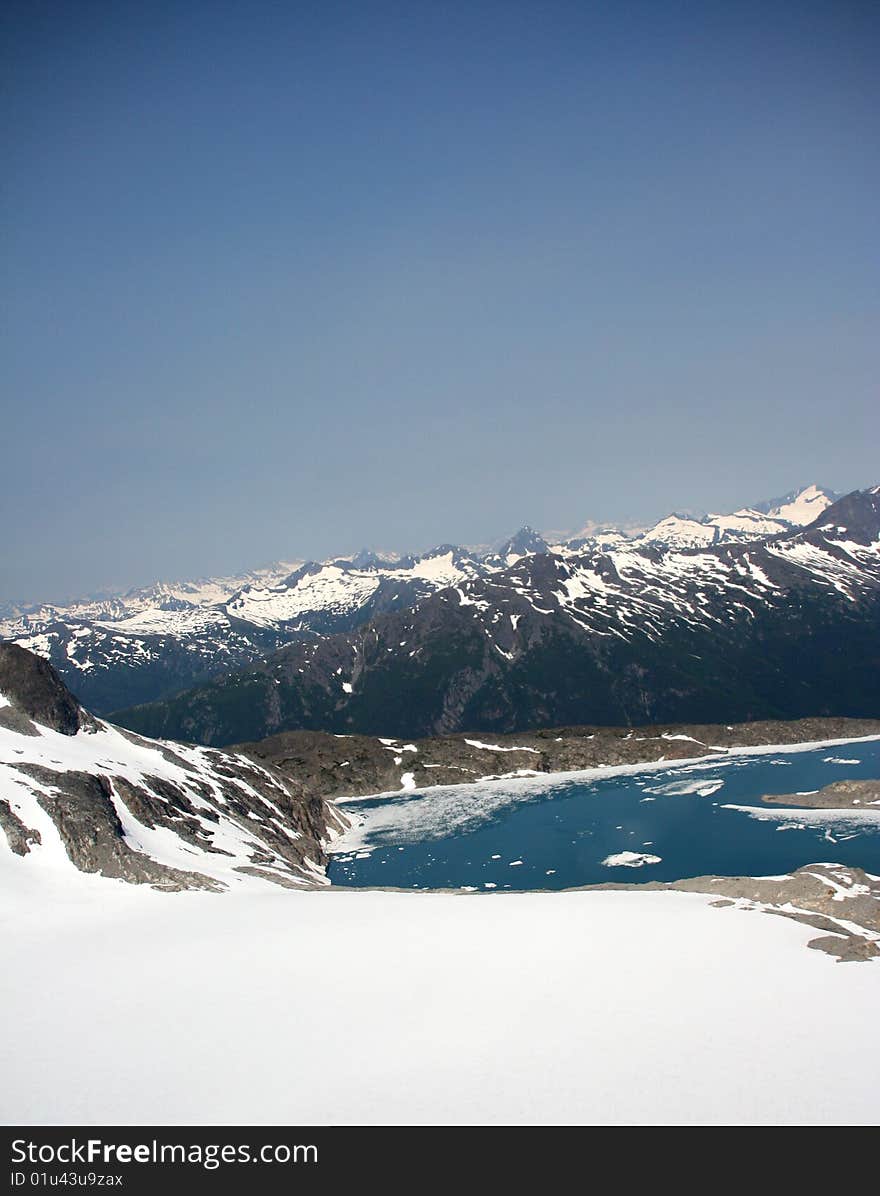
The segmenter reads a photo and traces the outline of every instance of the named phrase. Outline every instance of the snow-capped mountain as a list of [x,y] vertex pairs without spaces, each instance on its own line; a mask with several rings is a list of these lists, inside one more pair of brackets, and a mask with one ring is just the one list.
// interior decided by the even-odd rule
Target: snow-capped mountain
[[586,553],[641,552],[649,548],[695,548],[778,536],[807,520],[831,501],[831,492],[813,485],[770,503],[724,515],[695,517],[670,515],[649,529],[586,526],[577,536],[555,543],[527,526],[491,549],[468,549],[446,544],[420,555],[402,557],[364,550],[352,557],[316,562],[283,562],[247,574],[156,585],[124,594],[60,606],[19,607],[0,620],[0,638],[11,640],[49,659],[78,696],[99,714],[162,698],[208,678],[256,665],[290,641],[350,632],[379,615],[405,610],[448,587],[490,578],[529,558],[549,554],[561,560],[574,560]]
[[150,700],[159,694],[169,693],[224,670],[244,667],[280,647],[288,638],[282,633],[232,621],[223,608],[188,607],[170,612],[157,607],[119,620],[74,621],[64,617],[43,621],[34,618],[7,623],[2,632],[12,641],[50,660],[78,696],[101,715],[139,695],[135,700]]
[[303,564],[291,571],[268,570],[230,592],[222,581],[154,587],[96,603],[79,603],[67,608],[40,607],[0,622],[0,635],[50,660],[78,696],[99,714],[175,692],[200,680],[255,664],[294,638],[322,636],[352,629],[378,614],[406,608],[441,589],[501,570],[536,547],[537,535],[526,528],[505,546],[483,558],[448,544],[421,555],[395,558],[363,551],[353,558]]
[[794,490],[779,498],[756,504],[755,511],[787,524],[804,526],[816,519],[824,510],[841,496],[814,483],[804,488]]
[[10,640],[49,660],[83,701],[100,714],[133,700],[149,700],[226,669],[243,667],[284,644],[286,636],[241,624],[227,614],[224,605],[246,585],[272,585],[290,575],[303,562],[282,562],[237,575],[151,585],[112,595],[59,604],[8,605],[0,611],[0,640]]
[[74,869],[165,889],[197,888],[217,891],[232,887],[298,887],[324,884],[325,845],[345,824],[340,815],[318,797],[305,798],[292,780],[241,755],[150,741],[87,715],[48,663],[14,644],[0,644],[0,816],[2,864],[29,873]]
[[575,547],[588,543],[597,542],[606,537],[612,536],[624,541],[632,539],[646,530],[646,524],[633,521],[627,521],[615,524],[588,520],[577,531],[563,531],[546,532],[545,535],[549,542],[555,546],[565,545]]
[[0,636],[4,628],[24,623],[47,623],[60,620],[84,623],[96,621],[119,622],[147,612],[186,610],[192,607],[207,608],[221,605],[245,586],[253,584],[272,585],[288,576],[303,564],[302,560],[276,562],[267,566],[237,574],[172,582],[159,581],[149,586],[131,589],[119,594],[105,594],[64,603],[43,603],[39,604],[13,603],[0,604]]
[[829,507],[810,526],[767,539],[682,549],[643,542],[620,549],[526,555],[504,570],[455,583],[403,611],[377,616],[353,632],[289,644],[258,668],[191,690],[176,699],[121,713],[121,722],[143,732],[218,744],[262,737],[278,730],[300,728],[410,736],[451,733],[462,730],[503,731],[576,723],[727,722],[812,715],[877,716],[880,708],[876,681],[880,652],[880,487],[851,494]]
[[[840,496],[814,484],[775,500],[759,504],[752,508],[743,508],[729,514],[710,514],[700,517],[672,513],[649,528],[629,535],[617,542],[637,547],[649,544],[681,548],[705,547],[714,544],[744,542],[779,535],[812,522]],[[581,547],[591,542],[596,546],[612,544],[607,533],[601,538],[601,533],[594,540],[580,538]]]
[[330,633],[348,628],[376,613],[405,607],[437,590],[481,575],[491,568],[502,568],[506,562],[501,558],[497,564],[485,562],[452,545],[443,545],[421,556],[386,561],[365,552],[350,560],[340,559],[324,563],[308,563],[275,586],[246,586],[228,602],[225,608],[230,616],[258,626],[283,628],[290,632],[308,632]]

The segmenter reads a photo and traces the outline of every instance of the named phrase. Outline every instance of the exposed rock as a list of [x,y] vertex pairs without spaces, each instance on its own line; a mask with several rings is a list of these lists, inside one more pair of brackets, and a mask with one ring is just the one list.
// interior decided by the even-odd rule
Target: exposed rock
[[0,798],[0,828],[5,832],[11,851],[20,856],[24,856],[29,852],[31,845],[41,845],[41,837],[39,831],[26,826],[12,810],[8,801]]
[[34,721],[30,718],[19,708],[11,705],[0,706],[0,730],[5,729],[10,730],[22,735],[33,736],[39,736],[39,730]]
[[197,872],[186,872],[167,867],[132,849],[125,840],[124,831],[112,799],[112,787],[108,777],[68,771],[61,775],[37,766],[21,766],[25,771],[51,792],[38,795],[39,804],[54,822],[72,862],[79,870],[136,883],[149,883],[155,887],[174,890],[195,888],[219,891],[223,886]]
[[537,773],[565,772],[598,767],[656,762],[721,754],[737,748],[779,744],[783,745],[880,735],[880,720],[805,719],[788,722],[764,721],[730,725],[661,725],[635,729],[623,727],[566,727],[507,735],[459,735],[410,740],[383,740],[365,736],[342,736],[312,731],[286,732],[233,749],[278,769],[301,786],[305,794],[329,798],[353,797],[402,789],[402,776],[410,773],[417,788],[455,784],[524,770]]
[[0,642],[0,691],[20,713],[40,724],[66,735],[75,735],[79,730],[94,728],[94,721],[82,708],[60,679],[53,667],[46,661],[14,643]]
[[[347,824],[345,816],[280,772],[243,755],[151,741],[129,732],[123,733],[85,713],[67,693],[51,666],[20,648],[0,645],[6,665],[3,693],[13,704],[0,708],[15,715],[0,727],[0,826],[11,851],[39,867],[47,852],[41,811],[50,817],[70,862],[81,871],[164,889],[223,889],[244,875],[258,875],[286,887],[327,883],[322,873],[328,839]],[[30,824],[43,827],[43,838]]]
[[805,808],[838,809],[875,806],[880,818],[880,780],[875,779],[857,780],[845,779],[833,782],[814,793],[775,794],[763,796],[761,800],[768,803]]
[[827,863],[804,866],[785,877],[728,877],[706,876],[672,882],[648,882],[642,885],[610,884],[588,887],[604,889],[672,890],[716,895],[722,898],[711,903],[718,907],[733,905],[793,919],[826,933],[808,943],[810,947],[834,955],[841,963],[880,958],[880,878],[869,875],[860,869]]

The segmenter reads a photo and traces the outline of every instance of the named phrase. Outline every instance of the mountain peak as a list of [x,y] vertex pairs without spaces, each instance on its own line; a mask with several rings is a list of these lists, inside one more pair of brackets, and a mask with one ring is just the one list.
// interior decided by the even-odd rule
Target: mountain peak
[[532,554],[543,554],[549,552],[549,546],[547,542],[541,535],[528,525],[524,525],[500,546],[497,550],[497,556],[506,557],[510,555],[517,555],[522,556]]
[[771,517],[793,525],[804,526],[812,522],[828,507],[840,497],[836,492],[815,483],[810,484],[791,491],[780,497],[756,504],[754,509]]
[[846,540],[866,546],[875,544],[880,536],[880,486],[852,492],[838,499],[832,504],[820,510],[815,520],[804,531],[808,538],[813,539],[815,533],[825,533],[833,530],[834,535],[828,537],[832,542]]

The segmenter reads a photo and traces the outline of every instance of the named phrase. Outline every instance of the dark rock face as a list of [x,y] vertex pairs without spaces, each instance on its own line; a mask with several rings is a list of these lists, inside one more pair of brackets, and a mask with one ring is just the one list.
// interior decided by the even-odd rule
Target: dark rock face
[[39,804],[55,823],[71,862],[81,871],[124,880],[130,883],[147,883],[159,888],[175,890],[199,888],[217,891],[223,887],[215,881],[195,872],[186,872],[167,867],[132,849],[125,840],[122,826],[112,800],[112,787],[107,777],[68,771],[63,774],[62,787],[58,786],[59,776],[50,770],[26,765],[24,769],[43,785],[53,787],[52,796],[39,795]]
[[66,735],[74,735],[80,730],[93,725],[93,720],[85,713],[48,662],[13,643],[0,642],[0,692],[22,713],[36,722]]
[[542,536],[529,526],[524,526],[505,542],[487,559],[501,561],[512,555],[541,554],[550,552],[550,546]]
[[876,542],[878,525],[880,525],[880,486],[866,491],[856,491],[841,498],[819,516],[803,534],[805,539],[814,544],[820,544],[824,534],[831,532],[839,540],[846,540],[865,546]]

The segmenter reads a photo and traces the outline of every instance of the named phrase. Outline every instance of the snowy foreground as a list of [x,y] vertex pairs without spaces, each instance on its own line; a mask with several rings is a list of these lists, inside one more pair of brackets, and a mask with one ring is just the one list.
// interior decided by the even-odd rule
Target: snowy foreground
[[28,875],[22,861],[6,856],[0,866],[3,967],[0,990],[0,1118],[5,1124],[243,1124],[877,1123],[880,1103],[870,1061],[880,1053],[880,964],[840,964],[804,945],[816,932],[794,921],[734,908],[711,908],[706,897],[681,893],[587,892],[471,895],[363,891],[164,893],[92,876]]

